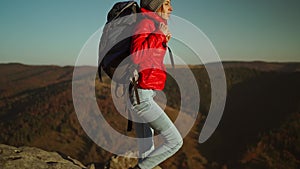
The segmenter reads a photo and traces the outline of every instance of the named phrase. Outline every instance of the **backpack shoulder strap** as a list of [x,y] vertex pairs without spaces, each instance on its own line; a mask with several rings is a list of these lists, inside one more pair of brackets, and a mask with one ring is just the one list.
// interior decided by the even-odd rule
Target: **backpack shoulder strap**
[[172,51],[170,47],[165,43],[163,43],[163,46],[167,48],[169,53],[171,63],[173,70],[175,68],[174,59]]
[[172,67],[174,70],[175,66],[174,61],[173,54],[169,46],[167,46],[169,54]]

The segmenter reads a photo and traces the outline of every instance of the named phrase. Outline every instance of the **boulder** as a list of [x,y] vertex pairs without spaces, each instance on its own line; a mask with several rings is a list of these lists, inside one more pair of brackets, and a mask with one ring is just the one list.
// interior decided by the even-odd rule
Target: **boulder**
[[38,148],[32,147],[19,147],[19,148],[2,144],[0,144],[0,168],[3,169],[17,169],[15,168],[22,169],[77,169],[88,168],[86,167],[76,160],[65,159],[60,155],[56,152],[48,152]]

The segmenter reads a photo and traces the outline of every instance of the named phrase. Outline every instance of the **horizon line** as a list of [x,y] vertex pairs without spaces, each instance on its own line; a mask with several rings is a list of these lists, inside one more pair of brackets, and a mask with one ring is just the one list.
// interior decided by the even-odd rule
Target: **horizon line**
[[[90,65],[86,64],[80,65],[62,65],[50,63],[49,64],[37,63],[30,64],[26,63],[18,62],[0,62],[0,65],[10,65],[17,64],[15,65],[33,66],[50,66],[67,67],[98,67],[95,65]],[[277,64],[289,64],[296,63],[300,64],[300,61],[273,61],[257,60],[249,61],[231,60],[227,60],[225,61],[221,61],[222,64],[229,63],[260,63]],[[178,67],[187,66],[201,66],[211,64],[215,64],[220,62],[210,62],[212,63],[200,64],[189,64],[185,65],[179,64],[175,64],[175,66],[180,66]],[[170,64],[165,64],[166,67],[170,67],[172,65]]]

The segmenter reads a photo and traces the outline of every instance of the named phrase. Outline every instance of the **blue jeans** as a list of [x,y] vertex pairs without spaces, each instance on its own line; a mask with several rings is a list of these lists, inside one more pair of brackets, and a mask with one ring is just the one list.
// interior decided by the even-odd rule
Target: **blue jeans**
[[[152,90],[138,89],[138,92],[140,100],[140,104],[137,103],[134,91],[130,97],[132,104],[131,109],[132,117],[135,124],[136,134],[138,138],[139,152],[139,157],[141,157],[138,164],[140,168],[145,169],[151,169],[167,159],[177,152],[181,147],[183,143],[182,137],[177,129],[173,123],[166,114],[160,107],[153,99],[155,95],[155,91]],[[159,146],[155,149],[153,139],[154,131],[158,133],[164,139],[164,143]]]

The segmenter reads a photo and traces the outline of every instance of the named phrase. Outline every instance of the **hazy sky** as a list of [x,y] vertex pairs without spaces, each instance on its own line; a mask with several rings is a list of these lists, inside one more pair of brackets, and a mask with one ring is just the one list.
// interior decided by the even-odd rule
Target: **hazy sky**
[[[300,0],[184,0],[172,0],[174,10],[172,14],[186,19],[191,22],[204,32],[211,41],[219,53],[221,60],[226,61],[230,60],[247,61],[257,60],[283,62],[290,61],[295,61],[300,62]],[[107,12],[117,0],[0,0],[0,21],[1,25],[0,38],[0,63],[15,62],[19,62],[27,64],[35,64],[74,65],[77,57],[82,47],[91,35],[104,25]]]

